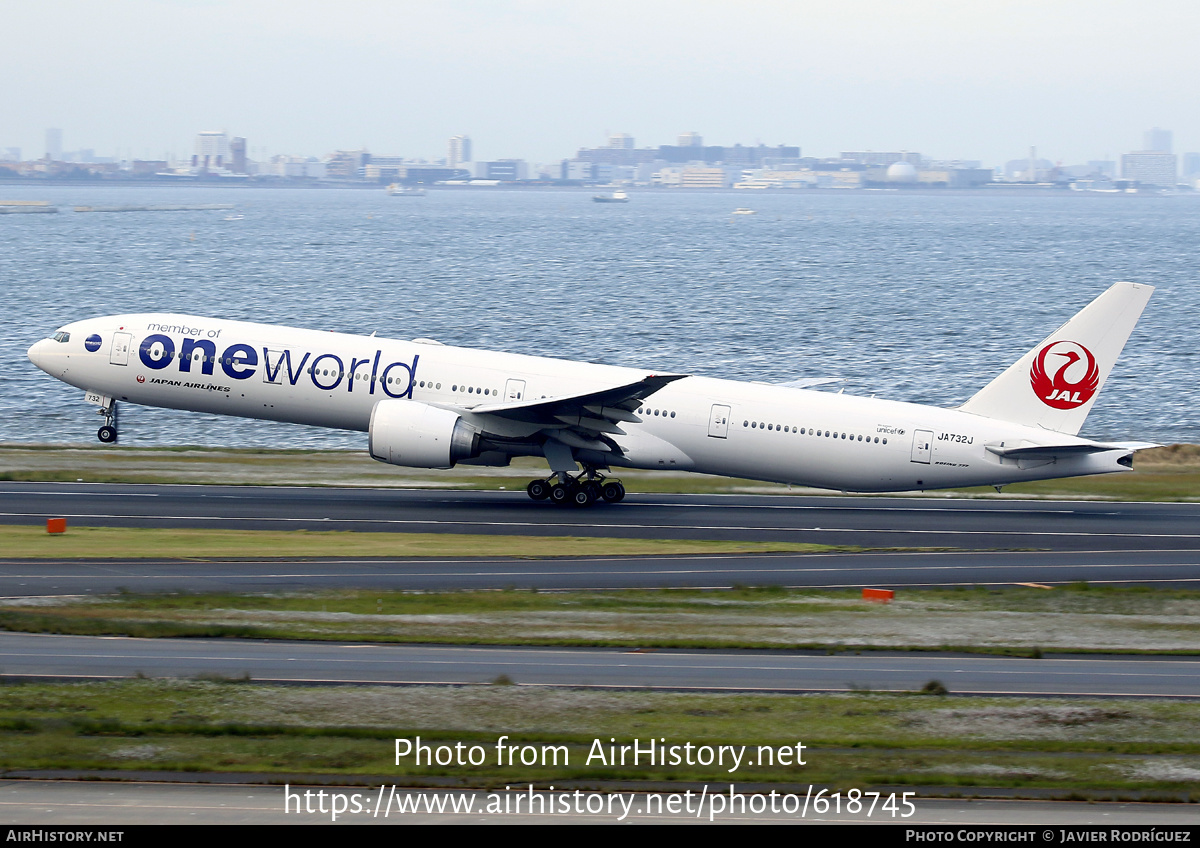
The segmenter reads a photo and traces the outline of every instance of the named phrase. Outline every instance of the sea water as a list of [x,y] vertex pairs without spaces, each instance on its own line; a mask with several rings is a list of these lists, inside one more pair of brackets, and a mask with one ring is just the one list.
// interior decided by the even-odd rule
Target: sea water
[[[1158,287],[1082,433],[1095,438],[1200,443],[1197,248],[1200,243],[1200,197],[1059,192],[708,192],[636,189],[627,204],[593,204],[590,191],[435,188],[422,197],[389,197],[382,190],[0,184],[0,199],[48,199],[64,210],[56,215],[0,215],[0,442],[54,443],[94,442],[98,419],[79,391],[37,370],[24,355],[29,345],[72,320],[121,312],[169,311],[404,339],[426,337],[450,344],[741,380],[840,379],[823,389],[948,407],[961,403],[1115,281],[1128,280]],[[125,405],[121,409],[121,444],[363,448],[366,435]],[[238,221],[227,211],[72,212],[74,205],[208,204],[234,203]],[[732,215],[736,207],[752,207],[756,215]]]

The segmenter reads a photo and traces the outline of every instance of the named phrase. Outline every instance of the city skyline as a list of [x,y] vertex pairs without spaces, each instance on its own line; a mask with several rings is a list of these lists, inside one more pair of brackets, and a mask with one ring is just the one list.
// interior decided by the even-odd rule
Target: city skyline
[[1193,44],[1200,35],[1200,9],[1177,0],[1115,1],[1099,6],[1073,0],[962,3],[922,0],[901,6],[877,0],[815,5],[778,0],[736,4],[719,0],[614,1],[602,9],[547,0],[359,1],[337,6],[314,0],[121,0],[103,5],[75,0],[8,0],[0,72],[9,83],[0,146],[38,152],[48,127],[63,128],[66,146],[137,158],[187,155],[197,131],[223,129],[250,140],[251,151],[321,156],[334,150],[362,148],[415,158],[444,159],[447,138],[470,134],[477,159],[559,160],[623,131],[647,145],[668,144],[693,129],[719,144],[799,144],[807,155],[834,156],[842,149],[919,150],[934,158],[966,158],[998,165],[1033,146],[1063,163],[1112,158],[1138,147],[1147,127],[1171,127],[1177,151],[1200,148],[1200,118],[1182,93],[1200,66]]
[[[173,166],[186,165],[209,167],[209,161],[201,153],[202,145],[213,144],[239,143],[243,161],[263,163],[278,160],[326,161],[341,154],[366,152],[376,158],[414,163],[444,163],[451,167],[465,163],[493,161],[520,161],[539,166],[555,165],[576,159],[578,155],[608,149],[652,151],[667,147],[718,147],[751,149],[757,147],[802,150],[800,145],[746,144],[739,142],[710,145],[703,133],[692,131],[676,134],[676,144],[636,144],[636,139],[628,133],[611,133],[601,143],[542,161],[520,156],[505,156],[490,160],[470,155],[474,144],[470,134],[461,133],[444,140],[442,156],[416,156],[364,146],[352,151],[341,149],[318,154],[307,152],[269,152],[258,146],[248,146],[246,139],[222,130],[203,130],[194,134],[190,150],[180,153],[169,151],[157,156],[98,152],[93,146],[70,150],[64,140],[67,136],[61,127],[45,129],[41,155],[16,146],[0,147],[0,162],[32,162],[43,160],[72,163],[130,163],[140,161],[166,161]],[[1143,143],[1097,159],[1075,162],[1053,157],[1038,157],[1042,169],[1088,165],[1114,164],[1126,156],[1151,152],[1167,153],[1186,166],[1180,176],[1197,173],[1195,168],[1188,170],[1188,163],[1200,157],[1200,153],[1192,152],[1180,154],[1174,150],[1172,130],[1155,127],[1140,133]],[[1001,161],[990,163],[958,156],[932,157],[915,150],[890,151],[870,148],[850,153],[843,144],[836,153],[827,155],[793,154],[791,158],[813,158],[831,161],[842,157],[864,162],[875,154],[886,156],[896,153],[919,160],[961,163],[962,167],[984,167],[1002,174],[1016,163],[1028,162],[1031,154],[1011,156]],[[225,168],[233,160],[230,152],[225,149]],[[1166,144],[1148,143],[1166,138]],[[198,154],[206,161],[199,163]]]

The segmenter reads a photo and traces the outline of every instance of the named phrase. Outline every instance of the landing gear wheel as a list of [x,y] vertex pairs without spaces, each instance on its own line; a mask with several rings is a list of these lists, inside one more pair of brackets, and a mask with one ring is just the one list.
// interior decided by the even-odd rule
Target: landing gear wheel
[[108,425],[104,425],[99,428],[97,432],[98,440],[104,443],[112,443],[116,441],[118,433],[115,427]]
[[604,484],[601,491],[601,495],[605,502],[612,503],[617,503],[624,499],[625,495],[625,487],[619,482],[615,481],[611,481]]
[[583,489],[587,492],[590,498],[590,502],[600,501],[602,497],[602,490],[600,484],[595,481],[589,481],[581,485]]
[[529,483],[527,487],[527,493],[530,498],[536,501],[544,500],[550,496],[551,492],[551,487],[547,480],[534,480]]
[[573,489],[570,500],[573,506],[581,508],[590,506],[595,500],[592,494],[590,485],[587,485]]
[[562,483],[557,483],[550,487],[549,500],[556,505],[564,505],[570,502],[572,490]]

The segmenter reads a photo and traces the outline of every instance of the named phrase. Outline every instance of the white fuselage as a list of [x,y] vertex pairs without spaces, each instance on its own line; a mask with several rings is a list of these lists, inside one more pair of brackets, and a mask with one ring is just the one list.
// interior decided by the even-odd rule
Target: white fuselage
[[[472,407],[572,395],[635,381],[647,375],[642,370],[447,346],[173,314],[132,314],[77,321],[30,349],[30,359],[46,372],[85,391],[94,404],[115,401],[367,432],[375,404],[384,399],[410,400],[457,411],[470,423]],[[1048,459],[1001,458],[987,447],[1063,441],[1063,435],[955,410],[785,387],[688,376],[657,390],[635,411],[639,422],[621,424],[620,455],[612,456],[612,466],[682,470],[849,491],[896,491],[982,485],[1127,470],[1118,460],[1130,452],[1117,450]]]

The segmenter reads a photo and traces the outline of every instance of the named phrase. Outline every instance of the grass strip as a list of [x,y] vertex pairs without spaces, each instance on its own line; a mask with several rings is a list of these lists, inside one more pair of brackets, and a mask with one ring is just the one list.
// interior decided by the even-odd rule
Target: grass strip
[[858,547],[779,542],[598,538],[567,536],[533,536],[337,531],[273,531],[91,527],[73,525],[63,534],[49,534],[44,527],[0,526],[0,548],[7,559],[47,558],[64,559],[101,558],[136,559],[270,559],[372,557],[438,557],[539,558],[586,555],[601,551],[604,555],[638,556],[735,553],[860,551]]
[[776,649],[842,652],[878,650],[950,651],[1039,658],[1046,653],[1200,655],[1200,590],[1073,585],[1054,590],[1021,586],[900,591],[892,604],[868,603],[858,591],[744,587],[721,590],[674,589],[544,593],[530,590],[419,592],[353,590],[260,595],[170,593],[80,598],[11,599],[0,603],[0,629],[44,633],[149,637],[225,637],[401,643],[669,648]]
[[[1200,750],[1192,732],[1200,716],[1200,704],[1195,702],[960,698],[949,695],[838,695],[698,694],[593,691],[507,685],[467,687],[281,687],[238,682],[133,679],[101,683],[9,683],[0,690],[0,758],[8,769],[97,769],[385,775],[411,786],[426,783],[491,787],[502,783],[631,780],[799,784],[815,783],[864,789],[883,784],[1023,788],[1194,796]],[[749,746],[741,767],[654,763],[610,760],[612,751],[637,740],[642,743]],[[480,745],[485,760],[478,766],[416,764],[411,756],[396,763],[394,739],[419,737],[428,746]],[[557,748],[558,762],[497,762],[496,742],[503,735],[509,744],[540,753]],[[805,764],[769,762],[757,746],[793,750],[802,741]]]

